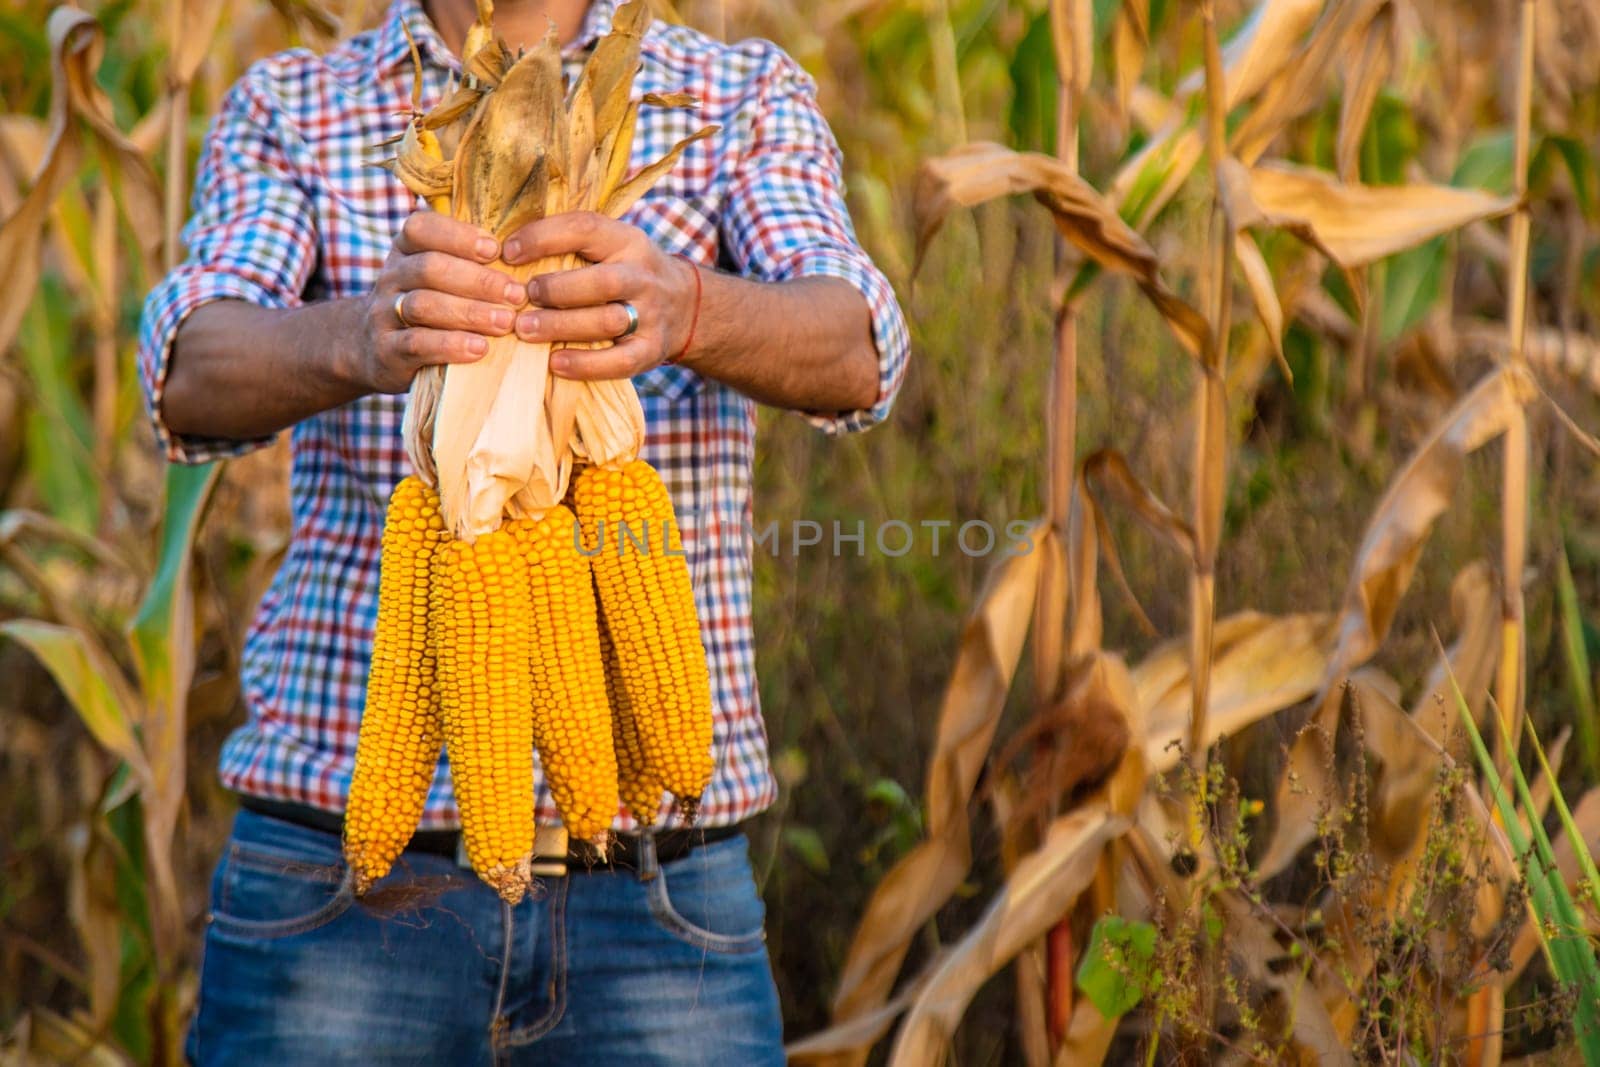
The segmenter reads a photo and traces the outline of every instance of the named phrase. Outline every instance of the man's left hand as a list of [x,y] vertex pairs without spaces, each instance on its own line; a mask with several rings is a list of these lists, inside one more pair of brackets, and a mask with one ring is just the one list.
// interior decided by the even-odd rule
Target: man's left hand
[[[572,254],[588,261],[589,265],[536,277],[527,284],[530,304],[516,319],[515,331],[524,341],[559,344],[614,340],[613,347],[597,350],[555,349],[551,355],[551,373],[571,379],[596,380],[627,378],[657,366],[680,353],[687,342],[696,296],[695,264],[661,250],[641,229],[594,212],[572,212],[537,220],[522,227],[505,241],[502,254],[507,265],[525,264],[537,259]],[[637,330],[623,338],[630,321],[625,305],[631,305],[638,318]]]

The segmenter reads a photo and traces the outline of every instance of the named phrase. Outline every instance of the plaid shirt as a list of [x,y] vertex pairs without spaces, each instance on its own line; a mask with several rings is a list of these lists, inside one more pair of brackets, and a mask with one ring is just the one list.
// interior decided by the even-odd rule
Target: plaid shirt
[[[204,145],[185,238],[189,257],[147,297],[138,363],[158,436],[172,461],[201,462],[240,454],[268,443],[179,436],[164,426],[158,413],[174,335],[187,315],[209,300],[235,299],[277,309],[370,293],[396,232],[416,200],[396,178],[371,164],[375,144],[402,131],[413,78],[403,26],[409,26],[424,59],[424,109],[439,100],[457,63],[415,0],[396,0],[382,24],[321,56],[300,49],[255,63],[228,93]],[[843,201],[839,149],[817,107],[811,80],[776,46],[760,40],[727,45],[685,28],[656,23],[647,35],[635,95],[686,89],[702,101],[698,114],[652,107],[642,110],[632,165],[653,160],[702,123],[721,124],[719,135],[692,145],[676,168],[628,217],[666,250],[754,278],[775,281],[813,275],[838,276],[859,289],[868,302],[879,361],[879,396],[870,410],[806,418],[829,434],[860,429],[884,418],[903,376],[909,348],[906,329],[891,288],[858,245]],[[404,397],[375,394],[307,419],[292,429],[292,535],[285,559],[251,626],[242,660],[242,688],[249,718],[226,742],[219,763],[223,784],[242,793],[342,812],[353,766],[377,605],[380,546],[387,496],[409,469],[399,434]],[[755,432],[755,404],[732,389],[679,366],[661,366],[635,378],[649,428],[643,456],[661,472],[676,505],[694,585],[714,697],[716,773],[701,806],[704,825],[731,824],[764,808],[775,798],[755,677],[751,621],[751,473]],[[613,0],[593,0],[582,31],[565,52],[569,77],[611,22]],[[450,781],[441,761],[421,824],[428,829],[457,825]],[[539,819],[558,819],[547,789],[539,785]]]

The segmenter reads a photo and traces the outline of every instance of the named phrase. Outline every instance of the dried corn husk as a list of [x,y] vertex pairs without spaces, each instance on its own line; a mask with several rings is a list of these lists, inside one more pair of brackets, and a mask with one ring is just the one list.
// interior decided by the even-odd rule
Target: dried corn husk
[[[637,102],[630,96],[650,15],[644,2],[623,4],[569,94],[563,87],[559,43],[553,33],[533,49],[515,57],[493,33],[491,0],[478,0],[478,18],[463,49],[463,80],[434,110],[414,117],[386,166],[429,204],[504,237],[527,222],[562,212],[592,209],[618,218],[673,167],[687,146],[716,130],[702,129],[629,178],[627,172],[640,106],[694,107],[689,94],[653,94]],[[488,354],[475,363],[424,369],[413,382],[402,430],[410,459],[421,477],[437,489],[447,524],[455,536],[470,539],[498,527],[506,517],[539,516],[563,497],[575,459],[614,467],[634,460],[643,442],[645,418],[630,380],[587,383],[553,378],[549,373],[550,344],[530,344],[509,336],[490,339]],[[496,265],[518,281],[583,265],[568,255],[517,266]]]

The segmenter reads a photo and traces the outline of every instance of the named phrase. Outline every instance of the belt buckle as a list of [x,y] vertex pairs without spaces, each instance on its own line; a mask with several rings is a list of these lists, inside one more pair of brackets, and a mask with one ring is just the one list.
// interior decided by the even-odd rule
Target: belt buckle
[[565,877],[568,873],[569,838],[565,825],[537,825],[533,853],[532,874],[542,877]]

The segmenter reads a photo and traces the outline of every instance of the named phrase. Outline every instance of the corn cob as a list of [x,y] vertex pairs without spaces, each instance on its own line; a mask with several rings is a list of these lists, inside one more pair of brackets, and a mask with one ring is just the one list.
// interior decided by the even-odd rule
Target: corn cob
[[604,666],[605,689],[611,711],[612,739],[617,764],[620,798],[640,828],[652,826],[658,816],[663,789],[646,767],[631,705],[619,680],[619,670],[615,648],[602,618],[598,626],[599,647]]
[[429,570],[443,530],[436,496],[414,476],[401,480],[391,495],[382,541],[378,612],[354,771],[346,811],[343,846],[358,896],[387,873],[416,830],[439,759],[442,741],[433,655],[427,641]]
[[502,529],[470,541],[449,541],[436,553],[432,575],[431,625],[437,654],[441,715],[466,848],[474,870],[509,903],[518,903],[531,883],[531,856],[534,838],[533,747],[529,665],[532,652],[532,613],[528,601],[529,573],[514,538]]
[[588,465],[577,478],[574,495],[586,551],[593,553],[591,560],[600,607],[615,650],[617,689],[632,718],[647,771],[675,797],[680,812],[691,820],[713,771],[711,706],[708,674],[690,579],[671,500],[655,469],[636,459],[616,469]]
[[619,805],[617,763],[612,744],[612,726],[599,643],[597,609],[588,559],[580,553],[574,537],[575,521],[571,510],[557,504],[538,519],[515,519],[504,527],[516,541],[528,568],[532,627],[531,660],[533,740],[539,752],[544,775],[570,835],[603,845]]

